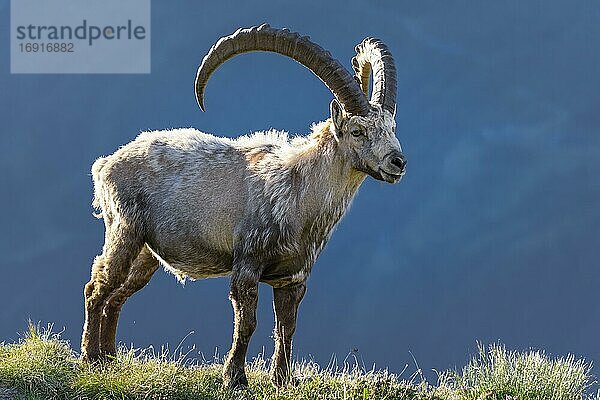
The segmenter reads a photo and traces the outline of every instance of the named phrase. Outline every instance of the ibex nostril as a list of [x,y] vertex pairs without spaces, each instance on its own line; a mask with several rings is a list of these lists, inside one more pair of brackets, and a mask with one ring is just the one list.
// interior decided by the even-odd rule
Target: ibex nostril
[[398,156],[400,157],[393,157],[390,162],[395,166],[399,168],[399,169],[403,171],[405,169],[406,163],[406,159],[402,156]]

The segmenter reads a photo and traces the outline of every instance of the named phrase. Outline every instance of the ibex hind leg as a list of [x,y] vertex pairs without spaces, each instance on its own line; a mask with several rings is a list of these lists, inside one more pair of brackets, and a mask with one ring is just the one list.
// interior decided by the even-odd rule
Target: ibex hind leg
[[124,283],[110,294],[105,303],[102,315],[101,323],[100,350],[102,354],[109,355],[114,355],[116,352],[116,333],[120,311],[123,305],[129,297],[147,285],[153,275],[159,267],[159,262],[153,255],[147,246],[144,246],[134,262]]
[[[91,278],[84,288],[85,304],[85,322],[83,331],[81,348],[83,360],[95,361],[102,355],[100,346],[101,324],[103,308],[108,296],[125,282],[133,261],[138,255],[143,245],[140,229],[136,229],[135,224],[124,222],[117,223],[114,219],[105,217],[106,231],[103,253],[95,258],[92,268]],[[120,221],[125,221],[125,219],[116,219]]]

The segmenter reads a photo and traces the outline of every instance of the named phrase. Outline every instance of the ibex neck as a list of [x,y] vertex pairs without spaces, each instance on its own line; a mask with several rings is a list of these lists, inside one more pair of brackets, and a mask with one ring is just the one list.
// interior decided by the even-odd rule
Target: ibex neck
[[306,199],[312,202],[312,215],[330,220],[334,224],[342,217],[360,185],[365,178],[365,174],[353,168],[346,156],[342,152],[331,128],[331,121],[327,120],[314,126],[313,131],[309,138],[310,142],[309,148],[297,162],[306,175],[304,180]]

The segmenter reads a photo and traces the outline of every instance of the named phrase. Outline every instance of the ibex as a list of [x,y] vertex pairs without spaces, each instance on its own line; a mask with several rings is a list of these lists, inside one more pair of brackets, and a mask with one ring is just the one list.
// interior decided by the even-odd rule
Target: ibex
[[[204,90],[210,75],[225,61],[239,54],[254,51],[267,51],[287,56],[304,65],[324,82],[335,97],[330,106],[330,118],[313,126],[310,135],[303,137],[288,137],[288,133],[276,131],[259,132],[233,139],[217,137],[191,129],[145,132],[110,156],[99,158],[93,165],[94,205],[106,225],[103,253],[94,259],[90,280],[85,287],[85,321],[82,340],[82,357],[89,362],[116,354],[115,339],[119,313],[127,298],[145,286],[161,264],[181,279],[231,276],[230,293],[235,319],[232,347],[225,360],[223,375],[225,384],[233,388],[246,386],[245,361],[248,343],[255,329],[258,285],[261,281],[274,287],[275,347],[271,365],[272,382],[277,386],[289,382],[292,338],[295,331],[298,307],[305,293],[307,279],[315,261],[367,175],[394,184],[404,175],[406,162],[395,134],[396,69],[389,49],[379,39],[367,38],[358,45],[352,63],[356,75],[351,74],[325,50],[305,37],[285,29],[273,29],[267,24],[238,31],[217,41],[204,58],[197,72],[195,87],[198,104],[204,111]],[[371,98],[367,100],[371,70],[374,78]]]

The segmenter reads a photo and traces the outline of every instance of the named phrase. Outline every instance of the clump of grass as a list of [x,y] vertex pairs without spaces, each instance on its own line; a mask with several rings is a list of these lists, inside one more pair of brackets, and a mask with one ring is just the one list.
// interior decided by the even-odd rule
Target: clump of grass
[[510,352],[500,345],[494,345],[488,349],[480,348],[480,353],[460,372],[447,372],[440,375],[439,385],[435,387],[414,375],[407,381],[385,371],[365,371],[358,367],[329,368],[323,369],[313,362],[295,363],[293,373],[299,380],[298,385],[275,390],[268,377],[268,362],[260,357],[249,363],[247,371],[251,386],[247,390],[233,392],[223,388],[220,363],[195,364],[166,351],[121,349],[115,359],[104,364],[91,366],[80,361],[67,343],[49,329],[41,330],[30,326],[28,334],[16,344],[0,344],[0,398],[37,399],[210,399],[305,400],[312,399],[335,400],[366,399],[407,400],[584,400],[585,392],[592,384],[589,364],[571,357],[552,359],[539,352],[518,353]]
[[40,398],[58,398],[58,396],[75,376],[77,365],[72,352],[67,342],[61,340],[58,334],[52,333],[52,327],[42,330],[30,325],[26,337],[17,344],[0,345],[0,387],[11,389],[21,393],[27,393]]
[[[581,359],[576,359],[572,354],[565,357],[551,359],[542,351],[529,351],[521,353],[509,351],[501,344],[492,344],[487,348],[479,343],[478,354],[463,369],[460,374],[453,372],[442,374],[441,379],[444,385],[450,387],[458,393],[461,399],[470,400],[497,400],[516,399],[539,400],[576,400],[585,398],[585,394],[595,383],[591,378],[591,364]],[[600,399],[600,395],[587,397]]]

